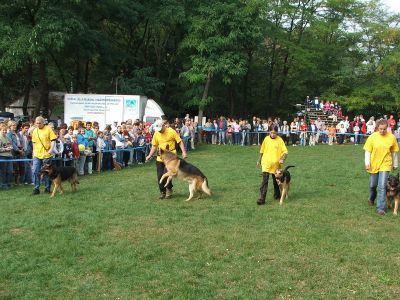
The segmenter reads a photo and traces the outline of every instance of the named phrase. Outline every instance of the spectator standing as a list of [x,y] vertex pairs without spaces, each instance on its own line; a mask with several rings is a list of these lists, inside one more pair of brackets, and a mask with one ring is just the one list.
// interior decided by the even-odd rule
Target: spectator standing
[[[23,149],[24,153],[23,158],[26,159],[32,159],[32,142],[31,137],[28,133],[30,127],[30,123],[24,123],[22,126],[20,134],[22,139]],[[31,184],[32,182],[32,165],[31,161],[25,161],[24,164],[24,176],[23,180],[24,184]]]
[[11,140],[7,136],[7,127],[6,123],[0,123],[0,160],[5,160],[5,162],[0,162],[0,189],[8,189],[12,187],[13,179],[13,163],[11,162],[12,158],[12,150],[13,148]]
[[218,122],[218,131],[219,143],[220,145],[225,144],[225,140],[227,127],[227,122],[225,118],[226,117],[220,116],[220,118]]
[[297,146],[298,134],[299,129],[297,119],[296,117],[291,123],[290,126],[290,130],[291,142],[293,146]]
[[[16,159],[23,159],[24,157],[23,145],[23,141],[22,137],[18,131],[17,133],[17,123],[14,121],[10,121],[8,122],[9,130],[7,134],[8,139],[11,141],[13,149],[12,150],[13,158]],[[13,162],[14,180],[14,184],[18,185],[23,182],[24,178],[25,170],[24,168],[25,164],[23,161]]]
[[366,124],[366,134],[369,135],[370,135],[375,132],[376,123],[373,116],[372,115]]
[[388,124],[389,128],[388,129],[390,128],[390,132],[393,133],[395,131],[396,127],[396,120],[395,120],[393,115],[390,115],[389,119],[388,120]]
[[86,153],[85,151],[88,147],[88,141],[85,135],[85,129],[82,127],[81,127],[77,130],[80,132],[76,135],[77,139],[78,147],[79,151],[78,170],[78,174],[82,176],[84,175],[84,168],[86,160]]

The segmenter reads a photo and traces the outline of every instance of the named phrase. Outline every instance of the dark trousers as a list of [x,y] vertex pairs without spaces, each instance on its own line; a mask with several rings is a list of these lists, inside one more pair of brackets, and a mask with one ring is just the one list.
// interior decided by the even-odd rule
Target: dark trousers
[[274,187],[274,197],[275,199],[279,199],[280,197],[280,190],[278,185],[276,181],[275,175],[271,173],[264,172],[262,173],[263,179],[260,188],[260,199],[261,201],[265,201],[266,196],[268,187],[269,175],[272,175],[272,179]]
[[167,187],[164,187],[167,179],[166,177],[161,184],[159,183],[162,176],[162,175],[166,173],[167,171],[163,162],[156,161],[157,174],[157,178],[160,192],[163,193],[165,193],[167,188],[170,189],[172,189],[173,185],[172,186],[172,181],[170,181]]

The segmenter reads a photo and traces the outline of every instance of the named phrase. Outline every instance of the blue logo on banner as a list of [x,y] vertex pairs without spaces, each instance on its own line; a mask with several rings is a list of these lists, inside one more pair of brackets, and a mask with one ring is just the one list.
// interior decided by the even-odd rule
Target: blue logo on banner
[[133,100],[126,100],[125,105],[126,107],[131,108],[135,108],[137,105],[137,100],[135,99],[131,99]]

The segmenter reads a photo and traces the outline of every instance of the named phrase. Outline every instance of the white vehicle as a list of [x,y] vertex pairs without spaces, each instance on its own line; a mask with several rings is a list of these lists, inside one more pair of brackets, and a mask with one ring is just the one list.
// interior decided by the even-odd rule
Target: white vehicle
[[73,121],[98,121],[100,128],[104,128],[107,124],[111,124],[116,121],[120,123],[129,119],[136,120],[136,119],[143,120],[146,111],[148,111],[148,117],[156,118],[160,118],[164,113],[159,105],[153,100],[148,100],[146,96],[134,95],[112,95],[90,94],[65,94],[64,99],[64,122],[69,125]]

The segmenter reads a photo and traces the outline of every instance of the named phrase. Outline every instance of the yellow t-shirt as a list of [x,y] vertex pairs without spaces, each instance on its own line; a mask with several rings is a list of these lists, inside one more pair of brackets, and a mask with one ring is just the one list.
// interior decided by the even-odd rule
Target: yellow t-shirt
[[392,152],[399,152],[399,147],[396,138],[393,134],[387,133],[382,136],[378,131],[369,136],[365,144],[363,149],[371,153],[371,158],[370,169],[367,171],[370,173],[377,173],[381,171],[392,171]]
[[264,172],[273,173],[282,166],[279,162],[283,155],[288,153],[287,147],[281,137],[277,136],[274,140],[268,135],[264,140],[261,146],[260,153],[263,153],[261,163],[263,173]]
[[42,159],[50,158],[52,155],[48,153],[51,147],[51,141],[53,141],[57,139],[57,137],[53,130],[50,127],[46,126],[41,129],[37,128],[35,128],[32,132],[33,154],[33,156],[37,158]]
[[[174,130],[170,128],[165,128],[164,132],[163,133],[159,132],[155,132],[152,139],[152,145],[159,148],[165,150],[169,145],[169,151],[176,153],[176,143],[180,144],[181,140],[181,139],[178,133]],[[163,162],[162,161],[160,157],[160,156],[157,156],[157,161]]]

